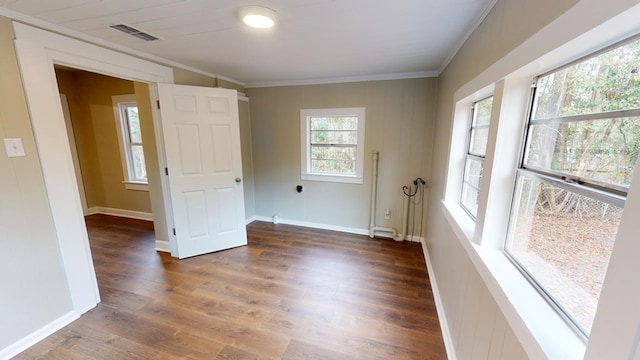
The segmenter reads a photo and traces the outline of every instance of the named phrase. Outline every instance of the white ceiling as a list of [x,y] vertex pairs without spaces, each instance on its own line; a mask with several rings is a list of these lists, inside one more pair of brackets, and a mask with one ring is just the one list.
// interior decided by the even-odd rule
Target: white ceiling
[[[327,82],[339,80],[416,77],[437,75],[496,1],[493,0],[172,0],[0,0],[0,13],[27,22],[91,39],[104,45],[105,41],[176,62],[207,73],[221,75],[251,86],[291,83]],[[246,28],[239,19],[236,12],[244,5],[259,5],[268,7],[278,12],[280,20],[276,27],[266,31]],[[119,23],[123,23],[161,38],[153,42],[146,42],[107,27]]]

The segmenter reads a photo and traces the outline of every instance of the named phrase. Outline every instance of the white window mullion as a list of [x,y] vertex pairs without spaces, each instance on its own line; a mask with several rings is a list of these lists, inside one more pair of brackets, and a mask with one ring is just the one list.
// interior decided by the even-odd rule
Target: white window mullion
[[[133,114],[137,114],[137,107],[135,95],[113,95],[112,100],[115,120],[116,124],[123,172],[123,183],[126,189],[148,191],[147,183],[146,168],[144,161],[144,152],[140,124],[138,119],[131,118]],[[132,127],[135,122],[135,128]],[[136,135],[134,140],[134,134]]]

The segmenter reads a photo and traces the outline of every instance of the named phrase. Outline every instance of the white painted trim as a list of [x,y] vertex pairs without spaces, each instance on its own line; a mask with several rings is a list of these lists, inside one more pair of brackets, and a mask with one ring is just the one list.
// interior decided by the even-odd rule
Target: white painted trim
[[149,191],[148,184],[148,183],[139,182],[131,181],[124,181],[122,182],[126,190],[141,191],[143,191],[148,192]]
[[[347,227],[336,226],[332,225],[315,223],[295,220],[292,220],[280,218],[278,223],[282,224],[298,226],[318,229],[335,231],[354,234],[361,235],[369,235],[369,229],[362,229]],[[261,216],[254,216],[252,221],[273,222],[273,218],[269,217]]]
[[454,343],[451,332],[449,328],[445,310],[437,283],[437,281],[432,264],[425,239],[421,238],[420,244],[421,243],[427,267],[428,275],[435,303],[446,352],[448,360],[457,360]]
[[121,95],[111,95],[114,118],[117,130],[118,146],[122,166],[123,184],[128,189],[127,184],[132,182],[131,177],[131,168],[134,166],[131,164],[130,151],[128,140],[129,136],[128,131],[128,126],[126,126],[125,121],[126,116],[124,112],[123,106],[135,104],[137,106],[136,98],[135,94],[125,94]]
[[563,319],[531,285],[506,257],[502,251],[485,247],[481,247],[472,242],[473,233],[461,227],[461,220],[469,217],[457,203],[449,203],[442,201],[442,212],[450,227],[491,294],[505,317],[529,358],[536,359],[558,359],[577,360],[583,358],[586,347],[583,341]]
[[171,246],[169,241],[156,239],[155,246],[156,251],[162,252],[171,253]]
[[70,110],[66,94],[61,93],[60,96],[62,107],[68,138],[70,145],[71,153],[78,187],[78,191],[81,201],[83,212],[86,214],[88,210],[88,206],[86,198],[86,194],[84,186],[84,182],[82,174],[82,170],[80,166],[75,133],[72,122]]
[[[300,109],[300,116],[301,172],[301,180],[333,182],[342,183],[363,184],[364,166],[365,133],[366,125],[366,107],[354,107],[352,108],[336,108],[314,109]],[[329,174],[311,172],[311,144],[310,123],[311,117],[322,117],[324,116],[349,117],[357,117],[358,121],[357,128],[356,159],[356,167],[354,175]]]
[[173,83],[173,69],[124,54],[22,24],[14,22],[15,47],[34,134],[51,212],[66,274],[70,297],[76,314],[81,314],[96,306],[100,299],[85,223],[76,183],[71,154],[68,141],[59,141],[67,137],[54,68],[54,63],[122,78],[152,83],[158,82]]
[[111,208],[107,207],[96,207],[92,207],[88,209],[88,215],[100,214],[121,217],[136,219],[140,220],[153,221],[152,213],[143,212],[124,209]]
[[437,77],[440,73],[436,71],[424,71],[422,72],[401,73],[358,76],[327,78],[312,79],[272,82],[258,82],[245,84],[245,88],[255,88],[272,87],[291,86],[329,84],[359,82],[371,81],[394,80]]
[[73,311],[72,311],[55,320],[5,348],[0,350],[0,360],[7,360],[17,355],[32,346],[59,330],[71,323],[80,317],[80,315]]
[[[312,228],[317,229],[334,231],[359,235],[369,235],[369,230],[356,228],[338,226],[326,224],[315,223],[303,221],[294,220],[279,218],[279,224],[284,224]],[[247,220],[247,225],[255,221],[267,222],[272,223],[273,219],[272,217],[260,216],[253,216]],[[407,235],[404,241],[417,242],[419,243],[425,240],[424,238],[416,236]],[[391,239],[393,236],[381,234],[376,234],[375,238],[386,238]]]
[[[116,51],[160,64],[171,66],[214,78],[222,77],[216,74],[201,70],[154,55],[129,48],[125,46],[114,43],[73,30],[39,19],[1,7],[0,8],[0,15],[13,19],[22,23],[30,25],[76,39],[103,47],[115,50]],[[242,85],[241,83],[225,77],[224,80]]]
[[[588,342],[586,356],[584,343],[523,277],[499,249],[492,248],[500,239],[485,239],[486,235],[498,237],[496,229],[483,232],[482,247],[472,242],[473,236],[468,234],[465,217],[456,215],[458,206],[453,202],[447,187],[442,208],[445,218],[504,315],[507,322],[525,351],[530,358],[585,358],[589,359],[614,358],[628,358],[629,348],[634,346],[630,337],[636,332],[638,321],[637,311],[638,286],[634,286],[634,277],[626,275],[637,272],[637,261],[627,268],[613,256],[622,251],[627,259],[634,251],[618,249],[630,243],[636,244],[637,225],[628,233],[623,232],[624,216],[631,213],[630,217],[638,217],[631,209],[637,204],[628,196],[624,213],[602,290],[597,312]],[[640,5],[623,2],[608,3],[597,0],[582,0],[492,64],[474,78],[457,89],[454,94],[454,106],[475,96],[485,88],[504,79],[506,88],[510,81],[520,81],[522,77],[532,77],[589,54],[640,32],[640,25],[636,20],[640,14]],[[455,136],[451,138],[447,184],[452,182],[452,169],[458,166],[453,156]],[[456,109],[451,126],[452,133],[457,133],[458,113]],[[513,106],[515,102],[510,100],[508,106]],[[622,284],[617,290],[613,284]],[[502,158],[493,165],[503,163]],[[611,275],[617,270],[621,271],[615,276]],[[503,216],[494,216],[491,221]]]
[[242,82],[222,75],[215,75],[216,78],[219,79],[236,84],[244,87],[246,85]]
[[422,243],[425,241],[424,237],[421,237],[412,235],[408,235],[405,237],[405,241],[413,242]]
[[159,101],[157,84],[149,84],[150,100],[150,104],[152,111],[154,130],[158,160],[158,169],[160,173],[161,188],[165,213],[165,219],[156,219],[156,221],[165,221],[172,257],[178,257],[177,241],[176,236],[172,233],[171,229],[175,228],[168,176],[165,171],[167,164],[164,137],[160,110],[157,105]]
[[493,8],[497,2],[497,0],[488,0],[483,7],[469,27],[465,35],[458,40],[443,62],[439,68],[437,72],[438,77],[446,68],[464,44],[483,21]]

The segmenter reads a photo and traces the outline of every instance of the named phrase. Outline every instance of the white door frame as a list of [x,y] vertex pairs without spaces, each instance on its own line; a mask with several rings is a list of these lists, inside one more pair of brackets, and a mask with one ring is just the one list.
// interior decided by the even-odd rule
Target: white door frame
[[[54,64],[62,65],[125,79],[154,84],[160,82],[173,84],[173,69],[104,48],[19,23],[14,22],[15,46],[39,156],[55,229],[61,252],[74,311],[78,316],[95,307],[100,300],[92,258],[75,176],[73,163],[65,126],[54,68]],[[158,144],[160,162],[164,162],[162,144]]]
[[84,182],[77,149],[76,136],[75,136],[68,103],[67,95],[62,93],[60,95],[61,104],[67,132],[67,136],[69,141],[72,159],[74,166],[76,179],[78,186],[78,192],[80,197],[82,209],[85,216],[88,214],[88,207],[86,199],[86,193],[84,187]]

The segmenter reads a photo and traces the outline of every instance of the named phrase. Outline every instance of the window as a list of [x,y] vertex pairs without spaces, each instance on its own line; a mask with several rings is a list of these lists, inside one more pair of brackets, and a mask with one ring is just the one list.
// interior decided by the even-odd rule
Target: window
[[136,190],[147,190],[147,176],[145,163],[140,122],[138,114],[138,109],[134,95],[118,95],[112,97],[120,146],[120,150],[123,169],[123,174],[125,178],[123,182],[127,189]]
[[301,178],[305,180],[330,181],[363,184],[364,139],[365,119],[365,108],[345,108],[341,109],[301,109],[301,137],[302,151]]
[[589,336],[605,275],[640,147],[640,41],[632,41],[541,76],[536,79],[523,155],[518,173],[508,239],[505,248],[508,255],[549,301],[577,329],[585,336]]
[[493,96],[483,100],[473,103],[472,110],[467,148],[462,189],[460,202],[463,207],[474,219],[477,215],[478,201],[479,194],[487,143],[492,106],[493,100]]

